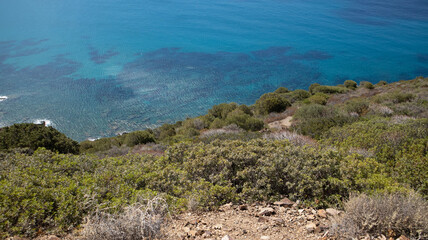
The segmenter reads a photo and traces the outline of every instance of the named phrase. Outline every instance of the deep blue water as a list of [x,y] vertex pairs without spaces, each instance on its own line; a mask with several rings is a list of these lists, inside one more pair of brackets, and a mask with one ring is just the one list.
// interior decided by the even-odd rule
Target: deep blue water
[[338,84],[347,79],[390,82],[428,74],[428,0],[259,0],[219,0],[215,1],[201,0],[4,0],[0,2],[0,95],[9,97],[0,103],[0,126],[47,119],[58,129],[78,141],[91,137],[111,136],[123,131],[140,129],[203,114],[213,105],[224,102],[252,103],[263,93],[284,85],[290,89],[307,88],[311,83]]

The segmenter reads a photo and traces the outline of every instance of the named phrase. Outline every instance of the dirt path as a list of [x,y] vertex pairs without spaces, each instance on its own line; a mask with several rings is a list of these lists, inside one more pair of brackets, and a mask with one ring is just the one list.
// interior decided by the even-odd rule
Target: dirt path
[[272,122],[268,124],[270,128],[282,129],[286,129],[291,126],[292,116],[289,116],[284,119]]
[[[277,240],[288,240],[299,239],[303,240],[322,239],[327,230],[330,223],[326,216],[321,217],[315,210],[311,209],[286,208],[273,205],[243,205],[239,206],[225,205],[219,211],[196,214],[189,213],[178,216],[172,220],[166,230],[167,235],[166,239],[193,239],[238,240],[242,239],[257,240],[262,239]],[[314,228],[312,229],[307,225],[312,223]],[[261,213],[265,210],[266,214]]]

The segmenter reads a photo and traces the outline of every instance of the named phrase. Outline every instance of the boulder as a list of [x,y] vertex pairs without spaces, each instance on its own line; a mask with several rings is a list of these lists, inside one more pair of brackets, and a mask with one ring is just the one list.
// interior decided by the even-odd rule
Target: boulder
[[327,218],[327,214],[325,210],[324,209],[320,209],[317,211],[317,215],[322,218]]
[[273,208],[267,207],[265,208],[260,209],[259,213],[257,214],[260,216],[270,216],[275,214],[275,210]]

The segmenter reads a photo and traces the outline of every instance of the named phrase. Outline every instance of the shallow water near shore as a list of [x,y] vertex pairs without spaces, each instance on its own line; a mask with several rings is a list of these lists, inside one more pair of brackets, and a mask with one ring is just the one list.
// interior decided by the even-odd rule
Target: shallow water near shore
[[45,121],[76,140],[114,135],[124,131],[132,131],[203,114],[213,105],[223,102],[233,102],[251,104],[262,94],[283,85],[291,89],[306,88],[312,83],[337,84],[347,79],[391,82],[428,74],[428,2],[419,0],[395,0],[386,2],[379,0],[329,0],[323,1],[263,0],[259,1],[225,0],[214,1],[176,0],[146,1],[81,0],[45,1],[16,0],[0,2],[0,96],[5,97],[0,100],[0,127],[19,122]]

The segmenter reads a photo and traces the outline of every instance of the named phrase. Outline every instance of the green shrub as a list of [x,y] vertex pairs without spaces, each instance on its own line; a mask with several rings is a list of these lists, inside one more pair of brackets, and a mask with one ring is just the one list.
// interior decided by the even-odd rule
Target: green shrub
[[314,92],[315,88],[316,88],[320,86],[321,86],[321,85],[317,83],[314,83],[310,85],[309,90],[310,93],[312,94],[316,93]]
[[350,90],[344,87],[330,86],[318,86],[313,89],[313,93],[319,93],[332,94],[341,93],[345,93],[349,91]]
[[273,92],[275,93],[279,93],[277,94],[283,93],[287,93],[290,91],[286,88],[284,87],[280,87]]
[[329,95],[321,93],[317,93],[313,95],[304,101],[306,101],[306,103],[312,104],[315,104],[326,105],[328,101]]
[[125,135],[124,144],[125,144],[129,147],[132,147],[136,145],[149,143],[150,142],[155,142],[155,139],[153,135],[147,131],[134,131],[136,132],[132,132]]
[[347,80],[344,82],[344,86],[347,88],[352,89],[356,89],[357,87],[357,83],[355,81],[351,80]]
[[375,85],[382,86],[389,84],[385,81],[382,80],[380,81]]
[[360,86],[361,86],[367,89],[374,89],[374,85],[370,82],[366,81],[362,81],[360,82]]
[[268,114],[272,112],[280,112],[284,111],[287,107],[291,106],[290,102],[278,94],[272,93],[268,93],[263,95],[256,101],[256,110],[259,114],[264,115]]
[[210,128],[211,129],[216,129],[221,128],[227,125],[227,123],[225,121],[218,118],[217,118],[211,123]]
[[257,131],[262,129],[264,125],[263,121],[250,116],[239,109],[235,109],[235,110],[229,113],[226,119],[226,123],[229,124],[235,124],[241,128],[245,130]]
[[221,103],[223,104],[215,105],[207,112],[216,118],[225,119],[229,113],[236,109],[239,106],[235,103]]
[[369,103],[367,100],[361,99],[354,99],[347,101],[345,105],[345,110],[349,113],[353,113],[353,112],[358,114],[361,115],[367,112],[369,108]]
[[332,127],[335,126],[341,126],[350,121],[350,118],[333,107],[329,106],[325,106],[317,104],[311,104],[303,106],[297,110],[293,117],[296,123],[293,128],[302,134],[310,136],[314,138],[320,138],[322,134]]
[[7,127],[0,128],[0,151],[7,151],[16,148],[28,148],[35,150],[40,147],[43,147],[50,150],[55,151],[62,153],[71,153],[75,154],[79,153],[79,144],[75,141],[69,138],[52,127],[47,127],[43,124],[22,123],[20,124],[15,124],[11,126]]
[[249,116],[253,116],[253,113],[251,109],[247,105],[243,104],[241,105],[239,105],[238,109],[242,111],[246,114],[251,115]]
[[289,100],[292,102],[300,101],[310,97],[311,95],[308,91],[300,89],[299,89],[292,91],[289,95]]

